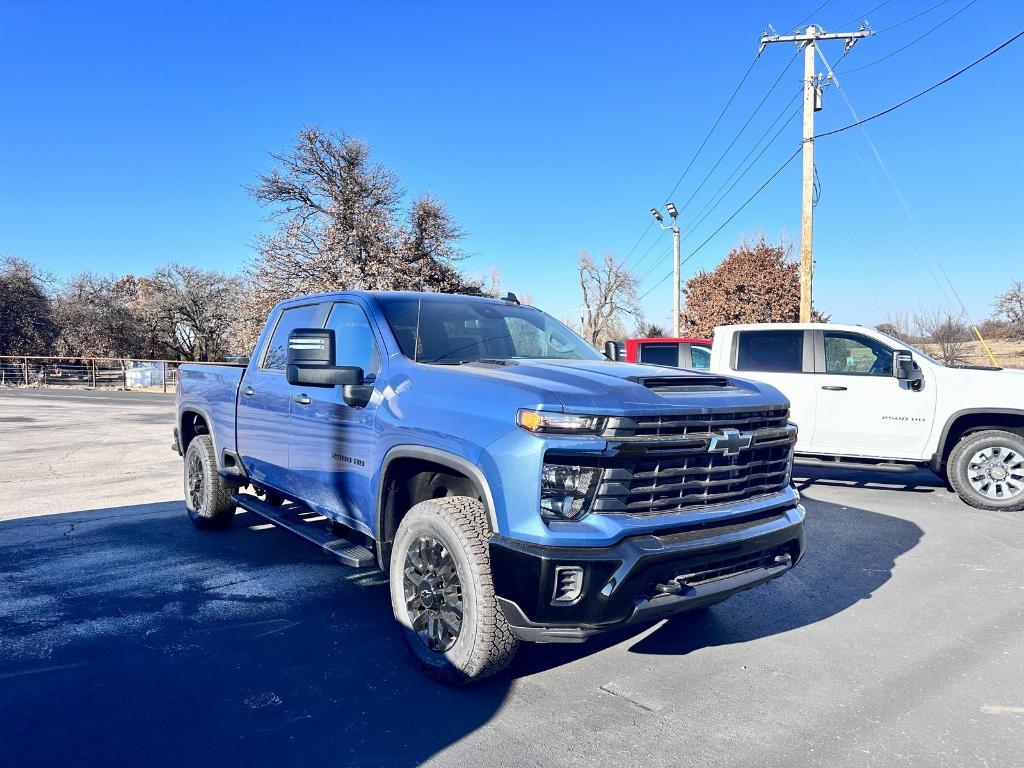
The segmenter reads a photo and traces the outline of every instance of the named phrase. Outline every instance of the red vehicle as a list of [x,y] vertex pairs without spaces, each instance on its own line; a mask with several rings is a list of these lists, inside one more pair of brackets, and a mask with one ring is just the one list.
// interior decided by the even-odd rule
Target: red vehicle
[[617,359],[629,362],[637,362],[664,365],[682,368],[708,369],[710,365],[711,340],[698,338],[633,338],[625,341],[623,350],[622,342],[616,343]]

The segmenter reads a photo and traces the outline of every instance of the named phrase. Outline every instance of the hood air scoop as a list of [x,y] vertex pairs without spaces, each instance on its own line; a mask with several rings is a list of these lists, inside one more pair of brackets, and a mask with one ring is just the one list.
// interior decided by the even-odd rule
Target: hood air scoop
[[700,375],[684,376],[629,377],[630,380],[642,385],[653,391],[663,395],[716,391],[735,389],[728,379],[722,376]]

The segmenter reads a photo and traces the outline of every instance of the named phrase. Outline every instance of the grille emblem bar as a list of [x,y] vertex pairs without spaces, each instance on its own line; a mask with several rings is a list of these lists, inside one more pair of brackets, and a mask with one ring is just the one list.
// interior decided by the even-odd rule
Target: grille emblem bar
[[739,454],[741,450],[750,448],[753,443],[754,437],[752,433],[742,433],[738,430],[733,428],[727,428],[713,435],[709,442],[708,453],[719,453],[729,456],[734,456]]

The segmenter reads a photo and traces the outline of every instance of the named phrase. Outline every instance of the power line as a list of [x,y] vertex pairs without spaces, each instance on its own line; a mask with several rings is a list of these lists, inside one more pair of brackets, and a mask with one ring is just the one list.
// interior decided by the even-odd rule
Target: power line
[[924,10],[893,24],[876,31],[877,33],[889,31],[929,13],[934,10],[950,2],[952,0],[941,0],[941,1]]
[[[935,254],[932,245],[919,221],[912,211],[907,200],[867,130],[861,125],[861,131],[881,168],[901,203],[903,209],[914,226],[926,252],[932,259],[944,278],[963,315],[974,330],[994,365],[996,361],[973,321],[960,295],[943,266]],[[956,305],[952,302],[922,254],[921,260],[944,296],[955,311]],[[852,116],[858,121],[858,115],[844,89],[839,90]],[[1024,34],[1023,30],[1018,36]]]
[[642,234],[634,244],[633,246],[626,255],[623,260],[623,265],[627,261],[643,240],[653,226],[654,223],[653,218],[644,230]]
[[816,139],[836,134],[864,124],[895,111],[960,76],[1016,41],[1024,35],[1024,30],[1022,30],[998,46],[974,61],[942,80],[904,100],[882,111],[842,127],[816,134],[811,138]]
[[[840,27],[847,27],[857,22],[864,21],[867,16],[887,5],[892,0],[883,0],[883,1],[869,10],[862,13],[852,19],[841,24]],[[944,0],[944,2],[948,2],[950,0]]]
[[785,121],[779,128],[768,143],[764,145],[761,150],[726,190],[714,203],[707,211],[700,216],[691,227],[687,228],[687,233],[689,234],[698,229],[712,212],[720,205],[742,179],[753,167],[780,135],[799,114],[803,107],[798,107],[791,114],[789,120]]
[[943,26],[978,1],[976,0],[970,0],[966,4],[949,16],[916,38],[897,49],[878,59],[858,67],[846,70],[845,74],[850,74],[876,65],[898,54],[917,43]]
[[[685,240],[691,236],[726,198],[749,171],[756,165],[758,161],[792,121],[799,113],[799,106],[791,115],[789,120],[782,124],[768,143],[763,146],[760,151],[722,195],[718,196],[711,207],[701,211],[697,220],[691,226],[686,228],[681,240]],[[755,145],[740,164],[719,188],[714,195],[722,191],[735,174],[758,145]],[[656,260],[639,279],[643,281],[659,266],[660,260]],[[667,250],[663,257],[669,255]],[[778,117],[775,122],[778,123]]]
[[[761,54],[759,52],[750,63],[711,127],[679,178],[666,198],[666,202],[670,199],[684,179],[696,161],[745,82]],[[647,236],[654,224],[653,218],[647,225],[641,235],[624,258],[622,264],[625,264]]]
[[695,153],[679,178],[666,198],[666,203],[672,197],[702,151],[728,109],[732,102],[749,75],[760,55],[759,53],[753,59],[712,126],[706,135]]
[[[633,266],[634,269],[638,269],[640,265],[659,243],[661,238],[656,238],[650,245],[647,249],[636,261]],[[660,234],[664,234],[663,230]]]
[[680,208],[680,213],[684,212],[686,208],[693,200],[724,159],[752,121],[766,101],[773,92],[800,54],[799,49],[787,64],[729,144],[723,153],[713,165],[704,178],[693,192]]
[[793,24],[793,28],[798,28],[814,16],[819,12],[832,1],[830,0],[826,0],[823,2],[806,16],[794,25]]
[[[752,201],[800,154],[801,148],[798,148],[771,176],[727,218],[724,222],[680,263],[685,263],[691,259],[723,229]],[[674,270],[668,273],[646,292],[640,296],[639,300],[643,299],[673,275]]]
[[[698,213],[695,217],[695,220],[702,220],[703,215],[708,211],[708,207],[715,198],[733,178],[763,141],[789,111],[794,102],[799,98],[802,92],[802,88],[798,88],[794,95],[764,132],[759,136],[745,156],[737,165],[732,172],[712,195],[710,200],[705,205]],[[775,137],[771,140],[774,141]]]

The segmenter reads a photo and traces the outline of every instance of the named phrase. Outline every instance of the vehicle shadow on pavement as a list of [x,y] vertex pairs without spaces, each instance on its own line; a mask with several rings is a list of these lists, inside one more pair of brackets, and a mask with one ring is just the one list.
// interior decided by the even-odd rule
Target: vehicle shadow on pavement
[[[737,595],[709,609],[681,615],[660,623],[654,631],[641,637],[629,650],[644,654],[684,655],[701,648],[747,642],[820,622],[867,599],[891,578],[897,559],[917,545],[924,532],[913,522],[875,512],[817,501],[808,501],[806,523],[807,551],[797,566],[783,577]],[[512,669],[521,674],[538,672],[626,641],[653,625],[648,624],[638,629],[609,633],[580,646],[527,647]]]
[[[515,679],[580,659],[637,636],[645,627],[612,633],[583,645],[525,646],[510,670],[489,682],[457,691],[432,683],[413,668],[394,626],[383,574],[355,572],[332,563],[309,545],[242,513],[230,532],[210,533],[193,530],[179,501],[0,522],[0,765],[292,765],[415,766],[487,723],[501,707]],[[868,598],[889,579],[898,557],[915,546],[923,533],[913,522],[859,509],[809,501],[807,523],[808,553],[793,572],[704,612],[667,621],[630,647],[635,653],[684,655],[698,648],[746,642],[822,621]]]
[[793,479],[795,487],[802,491],[809,487],[820,486],[851,488],[860,488],[928,494],[944,491],[947,487],[946,482],[927,469],[921,469],[910,473],[875,471],[844,468],[795,466]]
[[234,528],[221,534],[194,531],[180,501],[0,522],[0,764],[15,766],[300,765],[415,766],[485,724],[500,707],[512,682],[507,676],[459,691],[434,684],[413,668],[394,626],[384,576],[347,570],[284,531],[260,528],[248,513],[236,516]]

